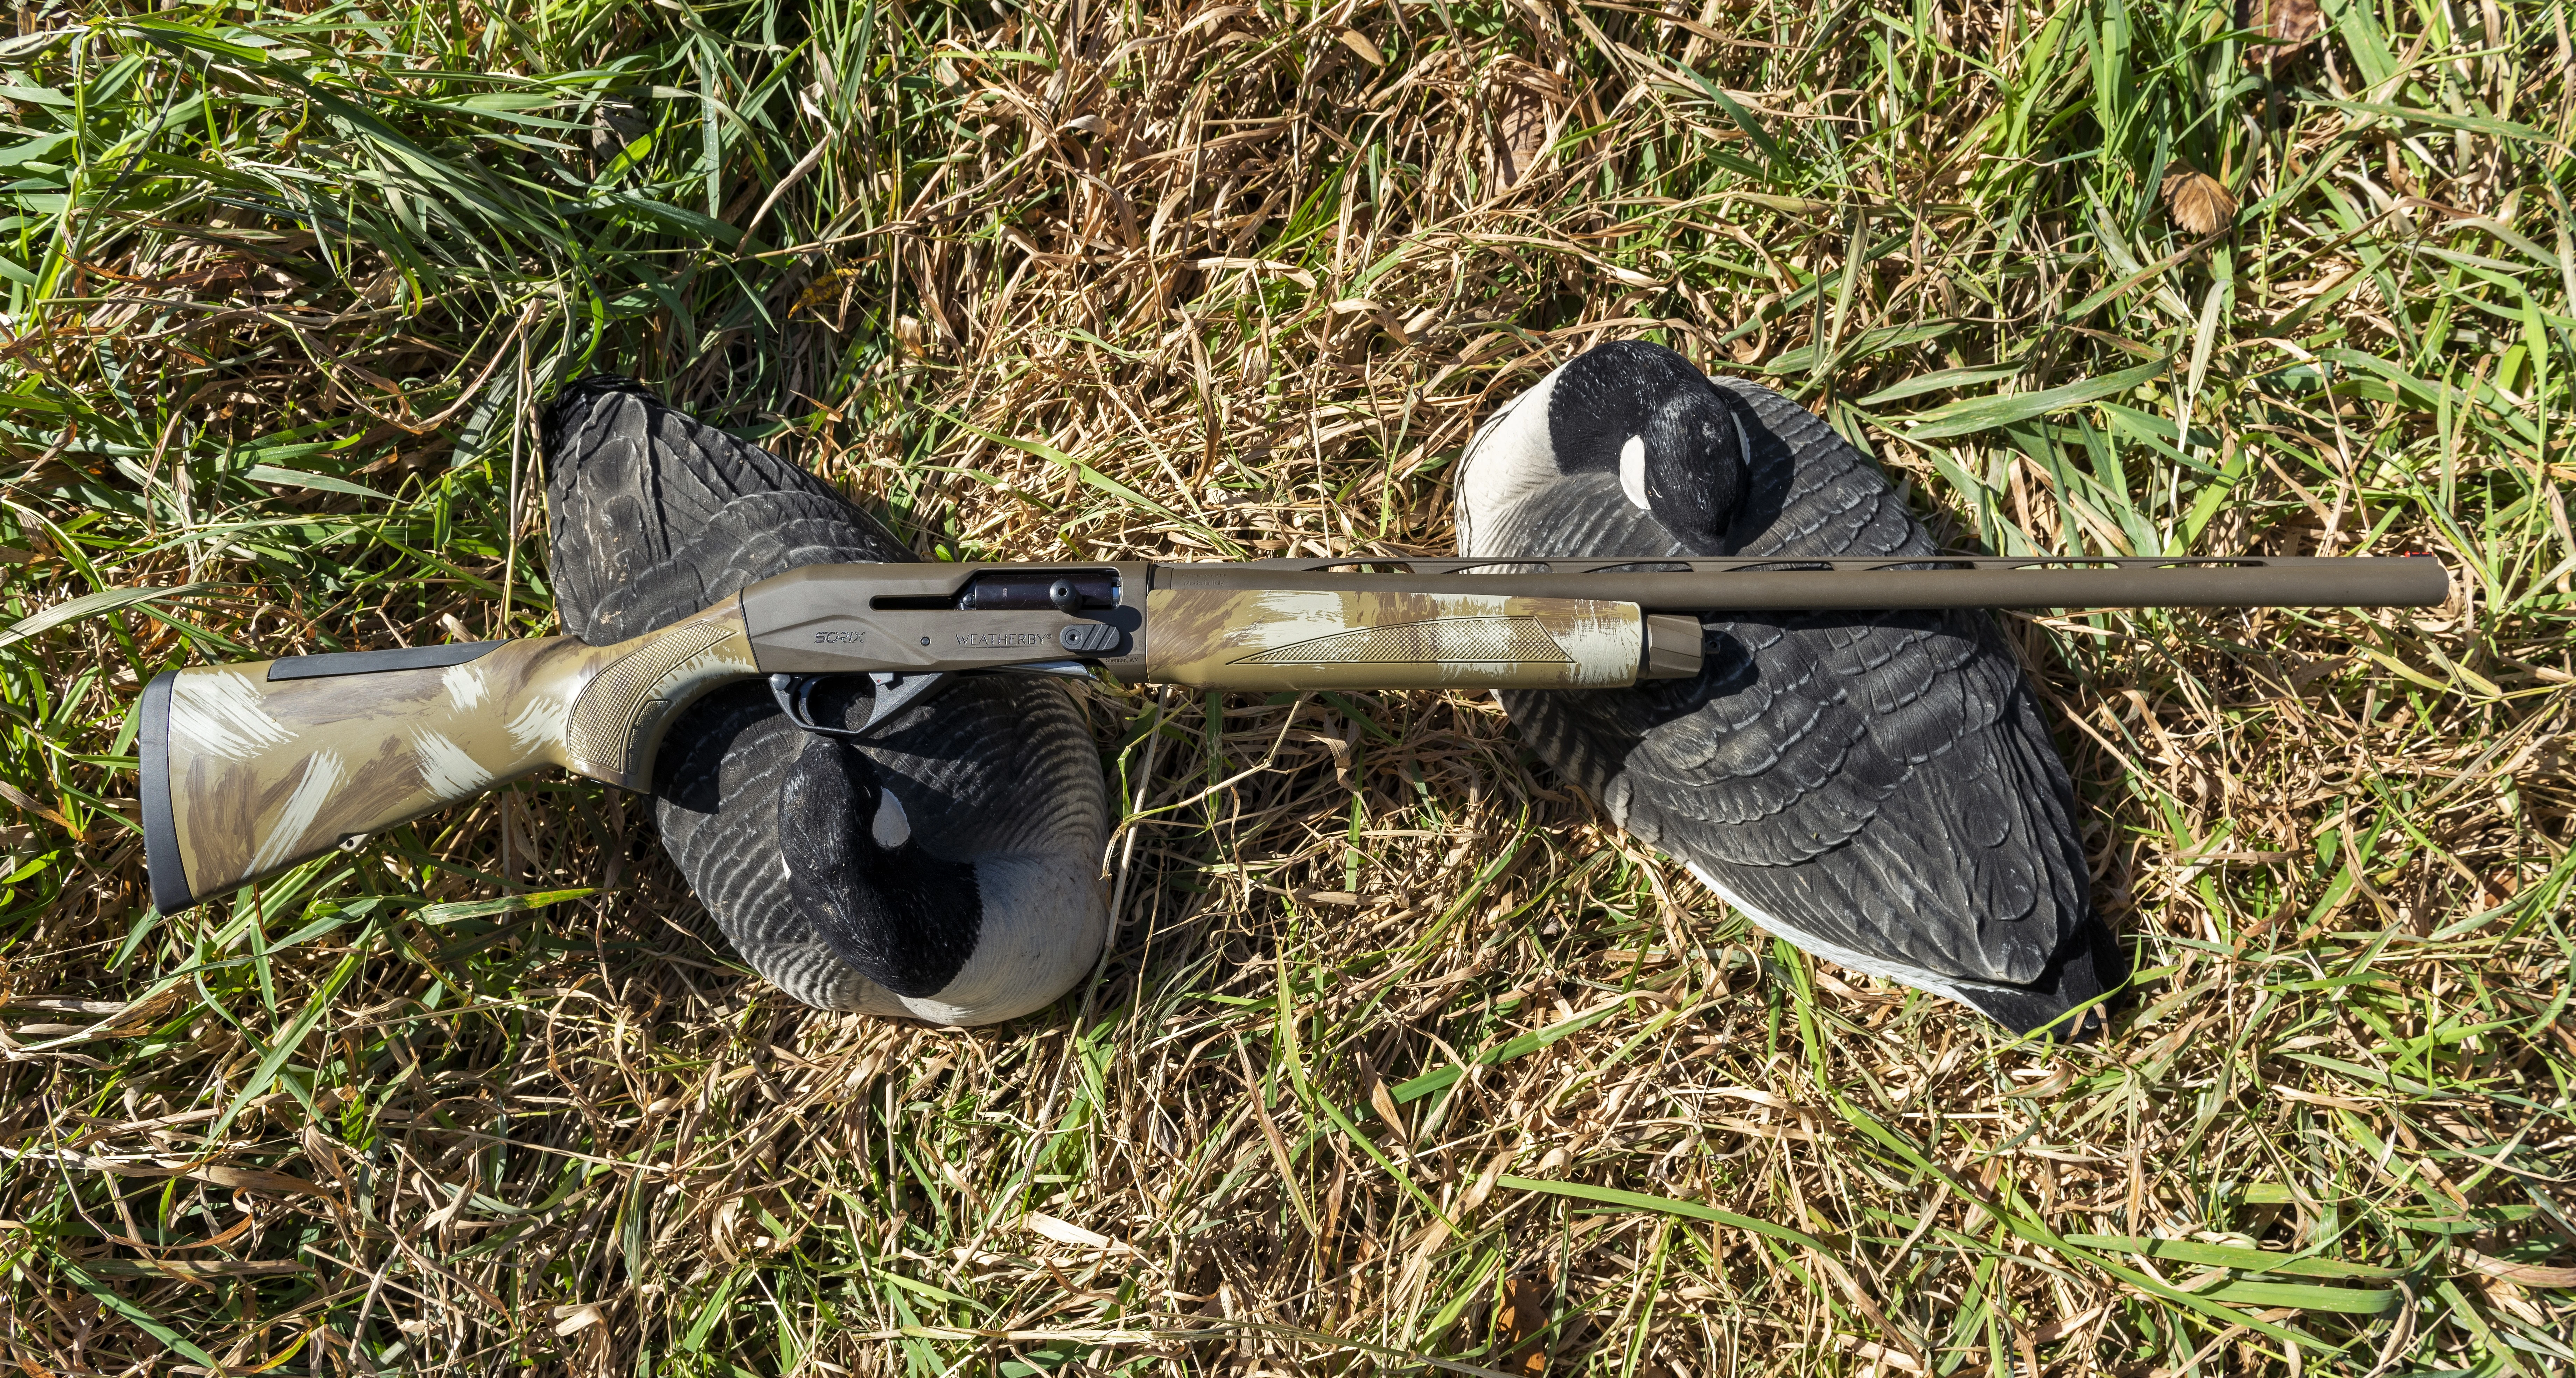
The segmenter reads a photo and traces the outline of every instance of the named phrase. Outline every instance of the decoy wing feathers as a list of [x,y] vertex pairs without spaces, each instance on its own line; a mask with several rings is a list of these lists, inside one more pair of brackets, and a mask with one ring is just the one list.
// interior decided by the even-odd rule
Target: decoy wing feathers
[[1709,553],[1842,555],[1861,556],[1934,552],[1935,546],[1870,459],[1852,447],[1819,418],[1773,390],[1725,376],[1709,381],[1740,408],[1749,445],[1747,494],[1723,551]]
[[[1096,877],[1107,828],[1107,791],[1083,716],[1063,686],[1039,676],[970,676],[897,716],[854,753],[808,750],[816,739],[785,721],[764,684],[729,685],[697,703],[671,728],[655,766],[656,819],[665,847],[742,956],[792,997],[813,1006],[963,1024],[1005,1019],[1047,1004],[1087,967],[1105,931]],[[600,377],[572,385],[549,411],[544,427],[557,605],[567,631],[595,644],[637,635],[674,621],[754,582],[810,563],[911,561],[910,551],[826,484],[761,448],[694,421],[628,380]],[[862,815],[839,823],[869,828],[877,801],[864,782],[893,793],[905,811],[910,843],[922,853],[912,879],[974,868],[945,907],[1008,920],[939,932],[915,923],[918,941],[882,956],[877,973],[914,992],[935,972],[954,973],[935,996],[895,995],[837,952],[794,886],[782,831],[832,804]],[[869,699],[862,679],[816,695],[817,710],[857,727]],[[806,848],[808,882],[833,866],[824,849]],[[955,940],[972,931],[973,953],[958,961]]]
[[571,385],[548,410],[542,434],[549,470],[551,569],[558,585],[558,608],[567,632],[591,644],[605,644],[655,630],[775,573],[816,563],[910,561],[912,552],[822,481],[766,451],[666,406],[640,385],[619,378],[595,377]]
[[[1710,670],[1700,678],[1595,694],[1506,693],[1505,706],[1542,756],[1599,797],[1624,828],[1706,869],[1747,904],[1828,941],[1975,981],[2032,982],[2086,917],[2085,871],[2073,844],[2071,784],[2034,710],[2019,667],[1981,612],[1791,614],[1774,621],[1708,621],[1704,634]],[[1930,554],[1934,546],[1872,463],[1809,413],[1769,389],[1722,378],[1712,381],[1739,410],[1749,448],[1746,494],[1720,549],[1694,549],[1641,512],[1633,532],[1586,531],[1576,553],[1824,556]],[[1516,530],[1506,546],[1479,532],[1480,553],[1534,552],[1551,543]],[[1831,866],[1798,864],[1839,848]],[[1584,502],[1580,510],[1617,512],[1608,502]]]

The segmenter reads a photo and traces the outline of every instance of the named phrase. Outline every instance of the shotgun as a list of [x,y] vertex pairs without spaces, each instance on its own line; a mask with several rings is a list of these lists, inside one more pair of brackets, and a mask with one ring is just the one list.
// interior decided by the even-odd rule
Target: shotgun
[[[2448,576],[2431,557],[2022,558],[1909,556],[1867,559],[1700,558],[1276,559],[1237,563],[859,564],[808,566],[759,582],[663,629],[604,647],[562,636],[307,656],[165,672],[145,688],[139,730],[144,833],[154,906],[167,915],[552,765],[627,790],[649,790],[658,743],[682,709],[722,684],[763,676],[791,721],[811,731],[860,736],[959,673],[1006,670],[1109,675],[1121,681],[1249,691],[1538,688],[1603,689],[1699,673],[1703,614],[2002,607],[2431,606],[2448,598]],[[804,707],[816,677],[870,674],[877,691],[861,728],[824,727]]]

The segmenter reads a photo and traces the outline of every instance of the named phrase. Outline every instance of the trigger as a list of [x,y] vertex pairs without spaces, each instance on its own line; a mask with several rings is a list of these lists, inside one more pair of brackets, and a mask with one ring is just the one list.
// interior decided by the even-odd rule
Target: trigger
[[927,700],[948,686],[953,678],[949,673],[935,673],[903,675],[886,672],[875,672],[869,675],[875,689],[868,718],[858,731],[870,731],[902,709]]

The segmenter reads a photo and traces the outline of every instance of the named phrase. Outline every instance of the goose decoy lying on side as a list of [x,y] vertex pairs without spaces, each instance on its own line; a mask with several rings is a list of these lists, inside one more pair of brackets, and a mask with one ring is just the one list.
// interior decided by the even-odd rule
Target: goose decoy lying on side
[[[1588,692],[1502,692],[1505,710],[1544,761],[1592,793],[1621,827],[1685,862],[1709,887],[1764,928],[1819,957],[1964,1002],[2016,1031],[2086,1036],[2103,1026],[2103,1005],[2063,1018],[2125,980],[2126,959],[2092,908],[2069,777],[2041,721],[2030,685],[1984,611],[1705,616],[1705,666],[1699,678]],[[1873,463],[1786,397],[1744,381],[1706,378],[1676,353],[1644,342],[1614,342],[1580,355],[1507,404],[1472,440],[1457,485],[1460,554],[1880,556],[1935,551]]]
[[[966,1025],[1002,1020],[1046,1006],[1090,969],[1105,935],[1105,903],[1098,880],[1108,823],[1107,789],[1094,742],[1066,688],[1042,675],[965,676],[891,711],[859,741],[807,732],[789,723],[765,684],[736,685],[703,698],[667,732],[654,772],[655,814],[665,848],[741,955],[763,976],[808,1005]],[[630,380],[598,377],[568,387],[544,418],[553,574],[564,631],[595,645],[651,632],[763,578],[812,563],[910,561],[912,553],[829,487],[774,455],[669,408]],[[879,688],[856,676],[821,682],[803,705],[817,724],[854,730],[868,723]]]

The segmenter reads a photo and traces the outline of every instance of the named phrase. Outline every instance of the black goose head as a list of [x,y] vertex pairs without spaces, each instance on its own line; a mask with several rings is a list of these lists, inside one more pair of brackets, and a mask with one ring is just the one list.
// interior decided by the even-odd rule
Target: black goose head
[[1747,488],[1747,442],[1733,402],[1677,352],[1643,341],[1616,341],[1586,352],[1560,369],[1547,396],[1546,421],[1549,447],[1560,472],[1615,474],[1626,498],[1686,541],[1712,550],[1731,524]]
[[883,785],[864,752],[843,740],[809,733],[789,764],[778,802],[778,829],[791,897],[810,916],[816,931],[836,954],[871,980],[897,996],[930,997],[950,985],[976,949],[983,904],[973,866],[933,857],[914,840],[906,809]]

